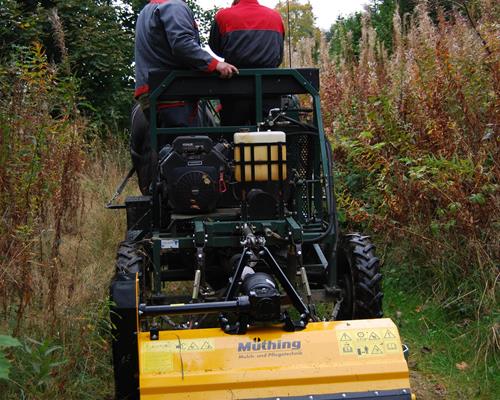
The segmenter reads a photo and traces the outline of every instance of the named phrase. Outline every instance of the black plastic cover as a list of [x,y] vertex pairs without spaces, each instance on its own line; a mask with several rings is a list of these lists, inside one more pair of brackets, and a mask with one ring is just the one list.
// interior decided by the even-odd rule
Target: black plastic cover
[[111,299],[116,305],[112,308],[119,309],[136,309],[136,289],[135,274],[120,274],[113,280],[110,287],[110,291]]

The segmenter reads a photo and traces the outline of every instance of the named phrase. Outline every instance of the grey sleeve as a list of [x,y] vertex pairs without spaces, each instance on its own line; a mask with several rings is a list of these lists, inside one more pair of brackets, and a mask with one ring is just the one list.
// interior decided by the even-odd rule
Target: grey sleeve
[[199,43],[199,35],[191,12],[185,4],[174,2],[167,2],[158,7],[157,11],[164,28],[167,40],[171,47],[173,56],[177,58],[178,62],[194,69],[211,72],[215,69],[217,62],[210,54],[202,49]]

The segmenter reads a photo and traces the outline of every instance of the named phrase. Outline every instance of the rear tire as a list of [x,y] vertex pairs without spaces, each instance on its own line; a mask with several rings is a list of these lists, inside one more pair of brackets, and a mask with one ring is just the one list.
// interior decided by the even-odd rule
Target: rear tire
[[139,249],[136,243],[129,241],[124,241],[120,243],[117,251],[116,262],[116,274],[130,274],[141,273],[144,260],[144,258]]
[[380,272],[380,261],[375,255],[374,251],[375,247],[370,241],[368,236],[364,236],[358,233],[354,233],[343,236],[340,243],[338,259],[339,285],[344,291],[343,299],[337,319],[339,320],[362,319],[380,318],[383,316],[382,305],[383,294],[381,285],[382,275]]
[[110,299],[114,303],[111,309],[111,321],[113,325],[112,336],[112,349],[115,384],[115,400],[139,400],[139,380],[136,325],[136,313],[135,304],[136,300],[135,287],[136,274],[142,272],[144,259],[136,243],[125,241],[119,244],[116,260],[116,269],[110,290],[111,294]]

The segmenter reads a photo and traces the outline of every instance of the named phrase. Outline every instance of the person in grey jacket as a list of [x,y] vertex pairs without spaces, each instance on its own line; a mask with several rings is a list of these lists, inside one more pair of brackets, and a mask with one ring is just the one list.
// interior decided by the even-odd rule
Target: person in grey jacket
[[[175,70],[190,69],[208,72],[218,72],[221,78],[229,78],[238,73],[237,68],[230,64],[218,61],[207,52],[201,48],[198,28],[191,10],[183,0],[152,0],[141,10],[136,23],[135,46],[135,97],[144,113],[138,112],[138,105],[133,109],[132,116],[131,151],[133,164],[139,177],[140,188],[143,193],[148,192],[151,177],[151,151],[148,134],[147,123],[149,116],[149,95],[148,76],[150,70]],[[158,127],[183,127],[199,125],[197,101],[164,101],[158,103]],[[159,142],[160,148],[163,143]]]
[[150,70],[155,69],[171,70],[178,69],[192,69],[209,72],[217,71],[223,78],[229,78],[239,71],[232,65],[224,62],[220,62],[201,48],[199,32],[191,10],[183,0],[151,0],[142,10],[138,17],[136,25],[135,48],[135,97],[138,98],[149,91],[148,82],[148,74]]

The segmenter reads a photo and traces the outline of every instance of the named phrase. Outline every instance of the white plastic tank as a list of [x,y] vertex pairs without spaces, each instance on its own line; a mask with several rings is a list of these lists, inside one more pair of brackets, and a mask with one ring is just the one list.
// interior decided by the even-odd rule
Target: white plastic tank
[[[281,131],[258,131],[256,132],[238,132],[234,134],[234,142],[235,146],[234,153],[234,159],[236,163],[235,177],[237,182],[242,182],[243,179],[242,172],[244,166],[244,180],[248,182],[252,181],[252,156],[251,149],[253,144],[254,149],[253,160],[259,163],[253,163],[255,170],[255,181],[275,181],[279,180],[279,147],[278,143],[281,143],[282,179],[286,179],[286,134]],[[243,144],[244,165],[240,164],[242,160],[240,148]],[[271,166],[271,176],[269,176],[269,163]],[[270,152],[270,160],[268,156]]]

